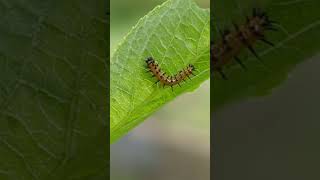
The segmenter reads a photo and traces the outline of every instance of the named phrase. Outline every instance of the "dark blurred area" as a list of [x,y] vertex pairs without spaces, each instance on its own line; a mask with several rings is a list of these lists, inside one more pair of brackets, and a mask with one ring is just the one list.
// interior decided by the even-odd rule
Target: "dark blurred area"
[[107,18],[108,1],[64,0],[45,0],[31,1],[11,0],[9,1],[1,1],[0,6],[0,180],[99,180],[108,178],[109,147],[108,128],[108,103],[107,88],[108,66],[109,24]]
[[317,56],[300,65],[289,75],[288,80],[279,87],[273,90],[272,95],[266,97],[254,98],[227,106],[213,115],[212,128],[213,155],[212,160],[213,167],[212,177],[216,180],[290,180],[313,179],[320,179],[319,170],[320,154],[320,145],[318,142],[320,135],[320,118],[319,109],[320,75],[319,71],[320,63],[320,56]]

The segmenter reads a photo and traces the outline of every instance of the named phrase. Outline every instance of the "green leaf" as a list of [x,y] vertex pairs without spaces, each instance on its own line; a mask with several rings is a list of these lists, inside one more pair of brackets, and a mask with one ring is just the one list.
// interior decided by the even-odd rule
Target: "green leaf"
[[0,180],[20,179],[37,180],[54,180],[61,179],[66,180],[105,179],[109,176],[105,172],[108,165],[108,157],[107,122],[106,70],[107,60],[107,27],[106,16],[107,6],[105,1],[46,0],[42,1],[31,1],[12,0],[0,2]]
[[[210,21],[209,10],[200,9],[192,0],[170,0],[157,7],[140,20],[124,39],[122,43],[117,48],[111,59],[111,115],[111,135],[110,140],[113,142],[143,121],[147,117],[158,109],[163,105],[184,92],[193,91],[203,82],[209,78],[209,55]],[[163,88],[155,84],[155,79],[151,77],[151,73],[146,73],[146,58],[151,56],[156,59],[163,71],[172,76],[184,68],[189,64],[193,64],[198,70],[193,78],[181,84],[182,87],[175,86],[172,92],[170,87]]]
[[271,47],[262,43],[258,43],[255,48],[261,58],[263,63],[258,60],[251,54],[246,52],[240,55],[241,58],[248,68],[246,72],[236,63],[232,64],[223,71],[228,76],[228,80],[223,80],[216,74],[213,85],[213,100],[212,104],[214,111],[233,101],[254,96],[258,96],[270,94],[274,88],[287,79],[289,73],[296,65],[318,53],[320,49],[320,12],[319,14],[320,1],[316,0],[303,1],[271,0],[261,0],[252,5],[252,0],[221,0],[215,2],[213,10],[214,18],[214,39],[217,41],[220,37],[216,30],[226,28],[231,29],[233,21],[239,24],[245,22],[245,16],[250,15],[253,8],[256,7],[261,8],[266,11],[270,18],[279,23],[275,27],[280,30],[276,32],[268,32],[265,37],[275,44],[275,47]]

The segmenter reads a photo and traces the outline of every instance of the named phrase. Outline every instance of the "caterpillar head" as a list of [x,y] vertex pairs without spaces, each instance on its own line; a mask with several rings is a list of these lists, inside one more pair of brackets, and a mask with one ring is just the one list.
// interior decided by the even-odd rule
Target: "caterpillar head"
[[152,57],[148,57],[146,60],[147,65],[148,64],[151,64],[155,62],[153,58]]
[[195,65],[189,64],[187,67],[187,69],[188,73],[193,74],[191,73],[197,69],[193,66]]
[[188,67],[188,69],[194,70],[196,68],[191,64],[189,64]]

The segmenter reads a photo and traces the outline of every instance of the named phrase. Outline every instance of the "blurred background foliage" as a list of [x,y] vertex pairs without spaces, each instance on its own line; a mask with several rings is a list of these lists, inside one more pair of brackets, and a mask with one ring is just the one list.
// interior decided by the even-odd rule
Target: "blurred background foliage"
[[[206,81],[198,90],[193,93],[184,94],[165,106],[126,136],[111,145],[111,180],[141,180],[148,179],[159,180],[182,179],[186,180],[203,179],[201,180],[209,179],[210,171],[210,102],[209,81]],[[111,34],[111,57],[117,45],[137,22],[142,17],[158,5],[162,4],[164,0],[138,0],[134,1],[124,0],[111,0],[110,32]],[[196,0],[197,4],[203,8],[209,8],[210,4],[210,0]]]
[[[318,168],[320,144],[317,143],[320,136],[319,105],[320,60],[319,47],[320,31],[320,14],[318,8],[320,4],[318,0],[301,0],[297,1],[279,0],[223,0],[215,2],[213,11],[215,15],[217,24],[221,27],[228,26],[233,20],[244,18],[241,14],[243,9],[250,9],[261,4],[273,20],[277,21],[280,30],[267,36],[273,43],[278,44],[278,48],[267,52],[262,45],[260,54],[263,61],[270,71],[263,70],[254,64],[261,64],[250,53],[248,61],[244,61],[249,70],[245,74],[239,66],[226,72],[229,77],[229,81],[215,81],[212,94],[214,101],[210,105],[221,104],[217,98],[229,97],[233,102],[215,110],[211,121],[212,142],[214,146],[213,156],[215,172],[211,177],[215,179],[232,180],[268,180],[273,179],[280,180],[320,179]],[[233,93],[245,94],[243,90],[239,89],[240,85],[248,92],[243,99],[235,101],[235,96],[230,98]],[[265,96],[248,98],[248,94],[253,92]],[[266,52],[262,56],[262,51]],[[251,80],[255,78],[257,81]]]

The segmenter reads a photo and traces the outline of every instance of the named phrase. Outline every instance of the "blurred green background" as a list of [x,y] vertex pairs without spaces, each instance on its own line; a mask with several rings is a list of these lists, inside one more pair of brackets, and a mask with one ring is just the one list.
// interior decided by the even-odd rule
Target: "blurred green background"
[[214,145],[214,162],[215,171],[213,178],[219,180],[285,180],[320,179],[319,169],[320,155],[320,144],[318,143],[320,135],[319,107],[320,77],[319,66],[320,68],[320,54],[297,66],[289,75],[287,80],[282,84],[273,90],[272,94],[268,96],[256,98],[252,98],[227,105],[222,109],[214,113],[212,124],[212,141]]
[[[207,81],[195,92],[182,95],[162,108],[155,114],[129,133],[123,138],[111,145],[111,180],[174,180],[180,179],[189,180],[201,179],[202,180],[210,179],[210,87],[209,81]],[[111,39],[111,56],[119,43],[129,31],[137,22],[141,18],[158,5],[162,4],[165,0],[137,0],[133,1],[125,0],[111,0],[111,17],[110,15],[111,25],[110,33]],[[210,4],[210,0],[195,0],[198,5],[203,8],[209,8]]]

